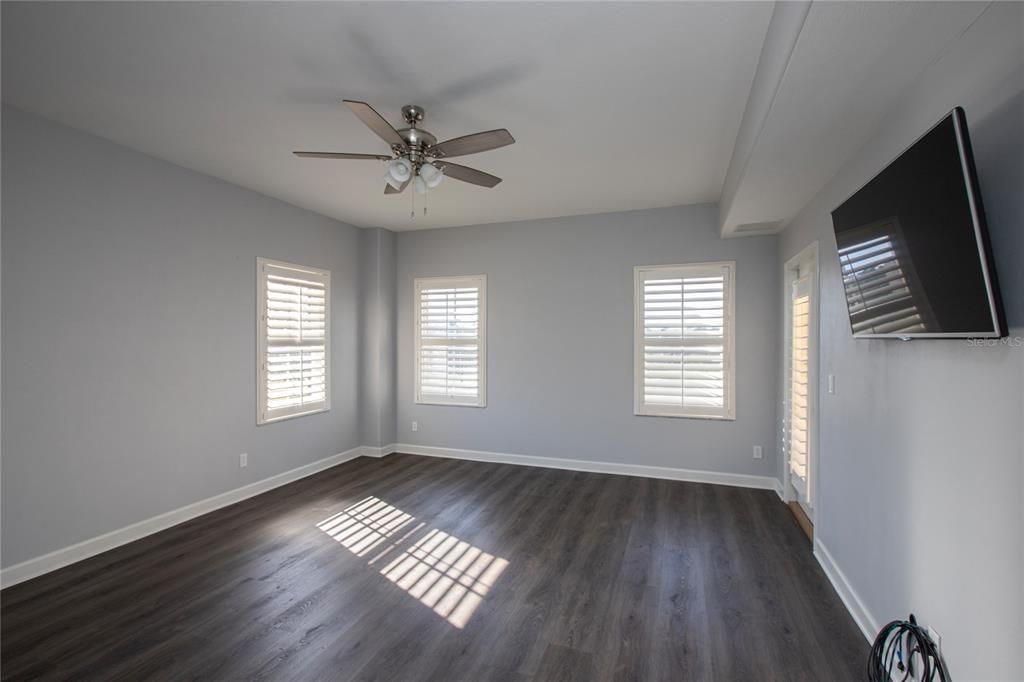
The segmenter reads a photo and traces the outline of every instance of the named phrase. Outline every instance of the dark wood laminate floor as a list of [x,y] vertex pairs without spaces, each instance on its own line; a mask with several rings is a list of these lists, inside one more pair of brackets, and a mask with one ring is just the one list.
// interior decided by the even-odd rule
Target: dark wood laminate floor
[[2,592],[2,679],[83,679],[466,680],[861,680],[867,645],[811,555],[805,536],[773,492],[709,485],[399,455],[379,459],[361,458]]

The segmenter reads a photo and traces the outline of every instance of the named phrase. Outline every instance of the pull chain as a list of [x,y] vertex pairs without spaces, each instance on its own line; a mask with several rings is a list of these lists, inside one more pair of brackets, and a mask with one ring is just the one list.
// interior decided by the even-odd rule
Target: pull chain
[[[410,219],[413,220],[415,219],[415,193],[414,188],[410,188],[411,204]],[[414,184],[415,183],[409,183]]]

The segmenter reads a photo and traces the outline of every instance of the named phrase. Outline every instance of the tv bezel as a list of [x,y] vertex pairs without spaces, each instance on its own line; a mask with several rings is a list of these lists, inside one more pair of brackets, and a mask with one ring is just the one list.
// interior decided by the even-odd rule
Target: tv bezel
[[[855,332],[847,304],[847,316],[853,337],[860,339],[896,339],[906,341],[921,338],[945,339],[1004,338],[1008,333],[988,232],[987,223],[981,197],[964,110],[957,106],[906,147],[868,181],[846,197],[830,212],[833,222],[833,235],[837,238],[834,215],[835,211],[860,192],[947,119],[952,118],[960,163],[965,183],[967,198],[975,234],[975,239],[994,329],[978,332],[901,332],[879,333]],[[844,284],[843,288],[844,304],[846,297],[846,288]]]

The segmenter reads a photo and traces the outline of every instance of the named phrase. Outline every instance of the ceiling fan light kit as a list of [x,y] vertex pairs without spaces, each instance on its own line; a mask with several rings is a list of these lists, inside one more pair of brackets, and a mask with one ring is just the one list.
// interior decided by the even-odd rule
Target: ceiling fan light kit
[[386,161],[385,194],[400,194],[411,181],[415,193],[424,194],[440,185],[445,176],[464,182],[490,188],[501,182],[501,178],[472,168],[449,162],[442,159],[482,152],[512,144],[516,141],[505,128],[458,137],[439,143],[433,134],[419,127],[425,117],[424,108],[414,105],[402,106],[402,115],[408,127],[396,130],[366,102],[343,100],[345,104],[365,125],[391,146],[391,155],[295,151],[295,155],[305,158],[361,160],[377,160]]

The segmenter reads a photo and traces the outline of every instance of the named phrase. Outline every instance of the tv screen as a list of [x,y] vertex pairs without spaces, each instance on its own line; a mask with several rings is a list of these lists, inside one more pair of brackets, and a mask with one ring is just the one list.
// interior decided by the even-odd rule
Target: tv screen
[[987,229],[963,109],[957,108],[931,129],[872,180],[832,212],[845,295],[853,334],[858,337],[931,338],[995,337],[1005,336],[1005,321],[988,239]]

